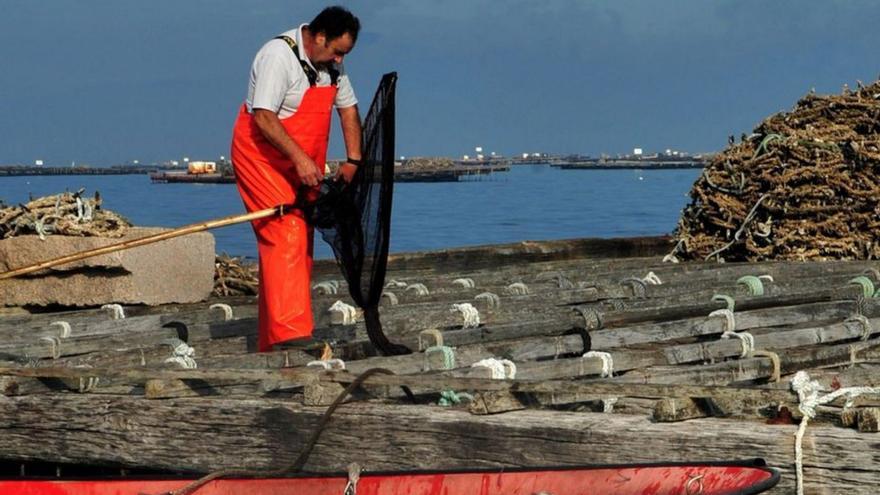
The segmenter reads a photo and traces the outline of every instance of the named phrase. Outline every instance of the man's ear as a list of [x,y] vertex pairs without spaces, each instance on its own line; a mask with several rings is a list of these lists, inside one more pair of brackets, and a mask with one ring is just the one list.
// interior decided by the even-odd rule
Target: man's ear
[[315,34],[315,43],[321,46],[326,46],[327,39],[326,38],[326,33],[322,32]]

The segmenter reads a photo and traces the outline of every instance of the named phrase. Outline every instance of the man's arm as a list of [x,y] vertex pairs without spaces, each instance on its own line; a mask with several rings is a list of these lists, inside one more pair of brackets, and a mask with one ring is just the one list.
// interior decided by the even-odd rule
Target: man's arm
[[[337,109],[340,118],[347,158],[358,160],[362,160],[362,127],[357,105],[351,105],[353,106]],[[337,179],[342,178],[348,183],[350,183],[358,167],[354,164],[346,162],[339,169],[336,175]]]
[[254,108],[254,115],[255,123],[265,138],[277,149],[293,163],[295,171],[304,185],[312,187],[317,185],[322,178],[314,162],[296,143],[286,132],[275,112],[266,109]]

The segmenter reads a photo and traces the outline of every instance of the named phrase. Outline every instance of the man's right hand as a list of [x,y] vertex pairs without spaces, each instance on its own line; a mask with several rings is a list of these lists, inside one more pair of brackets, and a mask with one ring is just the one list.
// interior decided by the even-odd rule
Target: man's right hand
[[294,163],[294,167],[302,185],[313,187],[317,186],[323,178],[322,174],[320,174],[314,161],[310,157],[306,157]]

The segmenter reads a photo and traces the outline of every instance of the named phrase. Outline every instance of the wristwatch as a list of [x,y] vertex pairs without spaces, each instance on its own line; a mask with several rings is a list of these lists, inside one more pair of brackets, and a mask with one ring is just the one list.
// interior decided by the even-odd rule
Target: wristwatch
[[358,166],[362,165],[363,161],[363,159],[356,159],[349,157],[346,158],[346,163],[350,163],[356,166]]

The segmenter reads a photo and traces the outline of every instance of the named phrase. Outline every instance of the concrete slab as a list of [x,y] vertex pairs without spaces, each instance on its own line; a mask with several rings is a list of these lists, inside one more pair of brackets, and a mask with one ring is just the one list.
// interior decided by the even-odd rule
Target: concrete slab
[[[111,303],[152,305],[202,301],[210,295],[213,285],[215,254],[215,243],[212,233],[202,232],[71,263],[14,279],[0,280],[0,306],[91,306]],[[89,237],[49,236],[42,242],[38,236],[23,236],[0,240],[0,271],[6,271],[39,262],[124,241],[131,240],[162,232],[169,229],[140,227],[131,229],[126,236],[116,239]]]

